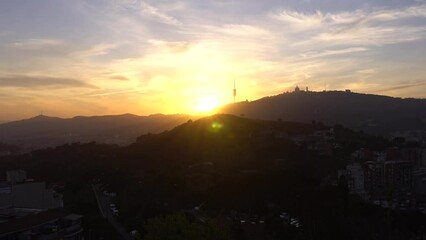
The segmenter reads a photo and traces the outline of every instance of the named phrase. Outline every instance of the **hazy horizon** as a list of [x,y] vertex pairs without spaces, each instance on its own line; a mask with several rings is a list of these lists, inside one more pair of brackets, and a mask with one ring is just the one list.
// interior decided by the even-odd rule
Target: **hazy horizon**
[[[110,114],[102,114],[82,115],[80,114],[68,116],[52,115],[43,111],[20,119],[14,119],[3,121],[0,118],[0,124],[17,121],[29,119],[40,116],[51,117],[65,119],[71,119],[77,117],[93,117],[112,116],[116,116],[125,115],[129,114],[141,117],[146,117],[158,115],[185,115],[195,117],[205,117],[217,114],[221,114],[220,109],[225,106],[234,103],[232,102],[226,103],[217,107],[208,112],[200,113],[192,113],[194,114],[186,113],[164,113],[160,112],[144,114],[140,114],[129,112],[125,112]],[[294,92],[294,89],[289,89],[291,90],[274,95],[259,97],[261,98],[251,100],[250,102],[260,100],[266,98]],[[335,92],[344,92],[349,89],[339,90],[318,91],[314,91],[308,90],[312,93]],[[376,94],[370,94],[376,96],[381,96],[395,98],[405,99],[407,98]],[[351,91],[351,93],[364,95],[369,93],[355,92]],[[246,100],[243,100],[234,102],[237,103],[246,102]],[[422,100],[426,98],[411,98],[414,99],[418,99]],[[304,88],[300,91],[306,91]]]
[[38,115],[42,111],[49,116],[68,117],[80,115],[112,115],[126,113],[145,115],[156,113],[206,114],[216,107],[233,101],[232,91],[234,78],[237,86],[237,101],[253,100],[291,90],[297,85],[316,91],[337,89],[399,97],[425,98],[426,86],[424,63],[426,59],[426,2],[422,0],[392,1],[381,0],[343,1],[336,3],[328,0],[316,1],[307,0],[271,1],[194,1],[86,0],[66,1],[62,0],[20,1],[5,0],[0,3],[0,123]]

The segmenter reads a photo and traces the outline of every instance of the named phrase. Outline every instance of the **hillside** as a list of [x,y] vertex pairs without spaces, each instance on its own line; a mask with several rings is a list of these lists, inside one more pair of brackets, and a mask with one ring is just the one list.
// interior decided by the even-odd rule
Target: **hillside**
[[244,116],[250,118],[275,120],[280,119],[287,121],[311,122],[315,121],[330,125],[341,124],[347,127],[364,131],[375,134],[389,134],[397,131],[416,130],[426,130],[426,99],[406,99],[389,97],[383,96],[339,91],[319,92],[310,92],[298,91],[300,92],[285,93],[278,95],[264,98],[250,102],[241,102],[224,106],[219,112]]
[[19,146],[22,150],[28,150],[74,142],[83,142],[96,141],[102,143],[109,143],[122,145],[131,143],[135,141],[136,137],[146,133],[158,133],[172,128],[189,120],[191,116],[183,115],[161,115],[161,114],[146,116],[139,116],[128,114],[122,115],[99,116],[87,117],[80,116],[68,119],[40,115],[33,118],[1,124],[0,127],[0,142]]
[[[369,236],[380,236],[392,226],[391,236],[399,236],[392,239],[413,239],[414,234],[422,231],[425,219],[424,215],[392,213],[392,217],[389,221],[389,211],[363,202],[358,198],[349,195],[346,186],[336,179],[336,171],[346,164],[352,150],[367,147],[378,150],[393,146],[388,141],[339,127],[334,128],[334,147],[331,155],[321,155],[315,150],[310,150],[308,141],[316,132],[329,132],[329,127],[318,124],[305,124],[282,121],[264,121],[225,115],[216,115],[194,121],[189,121],[161,134],[147,134],[140,136],[135,143],[125,147],[117,147],[92,143],[80,144],[71,144],[35,151],[30,154],[0,158],[0,178],[6,169],[23,169],[36,179],[42,179],[47,182],[65,184],[65,196],[72,196],[65,208],[89,218],[91,213],[86,204],[88,194],[84,192],[95,181],[101,183],[105,190],[117,192],[114,202],[120,211],[119,220],[129,229],[136,229],[143,233],[142,224],[149,219],[178,212],[188,212],[190,217],[213,219],[231,219],[223,223],[229,226],[231,239],[246,239],[255,230],[260,239],[375,239]],[[300,220],[302,227],[291,227],[281,217],[283,211]],[[297,143],[298,135],[308,139],[303,143]],[[92,229],[94,224],[88,221],[83,228]],[[194,214],[195,207],[202,209]],[[242,219],[251,221],[243,224]]]

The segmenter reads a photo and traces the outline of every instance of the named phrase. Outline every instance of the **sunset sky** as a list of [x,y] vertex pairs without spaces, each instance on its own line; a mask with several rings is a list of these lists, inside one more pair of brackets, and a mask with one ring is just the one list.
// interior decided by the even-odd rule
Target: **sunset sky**
[[243,0],[197,0],[177,1],[153,0],[149,1],[129,0],[0,0],[0,122],[31,117],[42,112],[50,116],[69,117],[77,115],[97,115],[131,113],[142,115],[157,113],[180,113],[197,114],[217,105],[232,102],[233,78],[237,81],[238,100],[253,100],[287,91],[298,85],[316,91],[349,89],[353,91],[402,97],[426,98],[426,1],[416,0]]

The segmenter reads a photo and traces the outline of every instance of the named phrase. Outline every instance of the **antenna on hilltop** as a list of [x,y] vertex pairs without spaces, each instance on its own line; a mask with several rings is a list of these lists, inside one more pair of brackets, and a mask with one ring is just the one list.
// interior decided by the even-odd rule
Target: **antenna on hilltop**
[[234,85],[233,94],[234,102],[235,104],[236,96],[236,89],[235,76],[234,78]]

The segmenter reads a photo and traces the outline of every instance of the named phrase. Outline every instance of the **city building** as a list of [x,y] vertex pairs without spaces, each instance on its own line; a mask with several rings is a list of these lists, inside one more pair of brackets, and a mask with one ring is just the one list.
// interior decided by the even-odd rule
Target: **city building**
[[345,177],[350,193],[353,194],[357,195],[363,198],[363,199],[367,199],[368,195],[365,188],[365,182],[364,171],[363,167],[360,163],[356,162],[348,165],[347,165],[345,170],[340,170],[338,174],[339,178],[343,176]]
[[6,181],[13,184],[17,183],[21,183],[26,181],[27,179],[26,171],[22,170],[13,170],[11,171],[7,171],[6,174]]
[[412,163],[408,161],[367,161],[364,165],[365,188],[372,196],[377,197],[386,197],[387,194],[396,194],[404,192],[412,191],[412,180],[413,172]]
[[33,239],[54,240],[58,239],[75,240],[83,239],[81,223],[82,216],[73,214],[67,214],[63,209],[63,200],[62,195],[47,187],[45,182],[35,182],[31,179],[27,179],[26,172],[22,170],[6,171],[7,182],[0,182],[0,240],[10,240]]
[[56,209],[54,210],[50,210],[37,213],[18,218],[15,218],[1,224],[0,225],[0,240],[42,239],[45,240],[57,240],[61,239],[66,240],[78,240],[83,239],[83,230],[81,223],[82,216],[73,214],[67,214],[61,209]]
[[63,208],[63,202],[62,195],[56,192],[52,189],[47,188],[45,182],[40,182],[28,181],[26,172],[22,170],[17,170],[13,171],[7,171],[7,182],[0,182],[0,210],[4,210],[10,208],[33,209],[40,210],[44,210],[58,208]]

